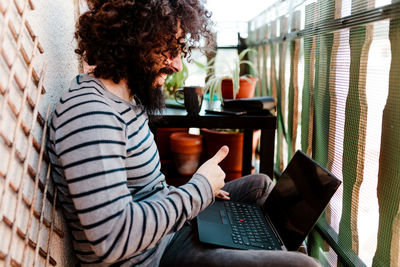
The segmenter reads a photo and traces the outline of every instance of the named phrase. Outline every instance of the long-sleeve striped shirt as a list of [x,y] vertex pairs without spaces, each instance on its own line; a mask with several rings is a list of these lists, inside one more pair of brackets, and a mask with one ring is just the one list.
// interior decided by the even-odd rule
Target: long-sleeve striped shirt
[[108,266],[117,261],[119,265],[157,265],[164,250],[173,234],[188,220],[193,218],[202,210],[214,201],[211,187],[207,179],[196,173],[187,184],[177,188],[167,185],[164,176],[160,171],[160,162],[157,148],[148,125],[148,117],[142,108],[133,101],[128,103],[105,89],[99,80],[86,74],[80,74],[71,83],[70,89],[62,96],[50,123],[48,152],[53,164],[52,176],[59,190],[59,201],[62,205],[72,236],[75,253],[83,265]]

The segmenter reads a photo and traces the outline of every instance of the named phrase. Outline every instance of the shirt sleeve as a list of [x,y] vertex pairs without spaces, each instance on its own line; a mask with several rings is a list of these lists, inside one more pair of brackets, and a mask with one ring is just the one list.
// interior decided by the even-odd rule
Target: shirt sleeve
[[192,219],[202,210],[214,201],[211,186],[206,178],[198,174],[194,175],[188,183],[180,187],[171,187],[169,192],[164,198],[138,201],[133,201],[126,183],[127,177],[125,166],[126,146],[125,124],[106,102],[98,101],[79,105],[79,108],[71,108],[55,114],[52,126],[54,131],[53,148],[60,168],[64,173],[69,195],[65,197],[71,200],[74,208],[74,213],[79,219],[81,230],[90,244],[91,251],[82,251],[83,254],[92,252],[103,262],[115,262],[152,248],[167,234],[180,228],[185,221]]

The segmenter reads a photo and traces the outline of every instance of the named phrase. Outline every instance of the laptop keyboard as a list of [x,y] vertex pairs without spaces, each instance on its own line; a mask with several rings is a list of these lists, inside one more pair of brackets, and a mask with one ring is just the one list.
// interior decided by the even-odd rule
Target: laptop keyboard
[[281,246],[278,240],[277,240],[269,226],[264,219],[263,216],[258,207],[254,206],[246,205],[229,201],[225,201],[224,204],[232,229],[232,239],[235,244],[251,246],[271,250],[280,250]]

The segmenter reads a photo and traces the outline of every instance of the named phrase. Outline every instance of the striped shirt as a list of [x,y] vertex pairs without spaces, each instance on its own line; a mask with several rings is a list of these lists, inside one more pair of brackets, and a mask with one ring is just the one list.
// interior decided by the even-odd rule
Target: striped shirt
[[118,266],[144,265],[157,265],[166,246],[174,233],[181,228],[185,221],[192,219],[202,210],[214,201],[211,187],[207,179],[196,173],[187,184],[177,188],[167,185],[164,176],[160,171],[160,162],[157,148],[148,125],[148,117],[142,108],[133,101],[129,103],[121,99],[106,89],[99,80],[86,74],[80,74],[72,81],[70,88],[60,99],[50,124],[48,152],[53,165],[52,174],[55,183],[59,190],[59,201],[63,208],[72,236],[75,253],[82,265],[109,266],[116,262]]

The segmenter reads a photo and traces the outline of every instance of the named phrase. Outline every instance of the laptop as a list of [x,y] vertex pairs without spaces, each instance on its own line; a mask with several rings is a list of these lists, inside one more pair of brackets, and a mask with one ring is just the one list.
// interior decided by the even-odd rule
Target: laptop
[[340,180],[301,151],[299,149],[293,157],[262,206],[253,205],[231,201],[218,200],[198,215],[197,220],[199,238],[201,242],[224,247],[244,249],[287,250],[296,251],[310,232],[325,209],[333,195],[341,184]]

